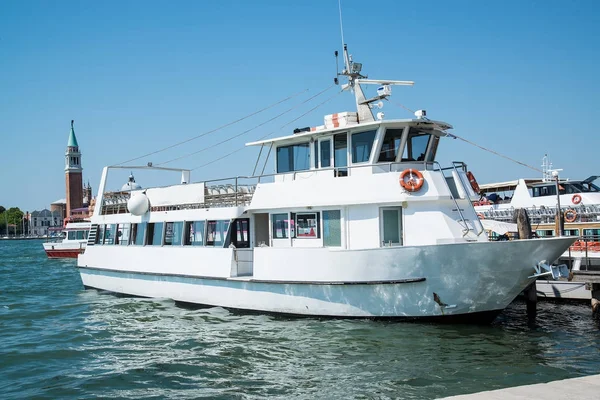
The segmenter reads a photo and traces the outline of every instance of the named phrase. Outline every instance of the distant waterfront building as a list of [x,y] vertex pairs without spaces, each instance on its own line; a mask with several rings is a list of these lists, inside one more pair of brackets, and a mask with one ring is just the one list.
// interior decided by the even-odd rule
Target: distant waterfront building
[[63,219],[66,218],[66,198],[64,198],[55,201],[51,203],[50,207],[50,211],[53,212],[57,211],[61,214]]
[[72,210],[83,208],[83,196],[84,198],[83,188],[81,154],[75,134],[74,129],[74,122],[72,119],[71,124],[71,128],[67,145],[67,149],[65,155],[66,194],[66,219],[71,216]]
[[89,207],[93,200],[92,193],[92,189],[90,184],[84,185],[82,177],[82,157],[74,130],[74,122],[72,119],[65,158],[66,194],[65,205],[63,215],[63,220],[79,220],[89,217]]
[[29,233],[32,235],[42,236],[47,235],[54,230],[63,226],[62,212],[59,210],[51,211],[47,209],[39,211],[34,211],[29,214]]

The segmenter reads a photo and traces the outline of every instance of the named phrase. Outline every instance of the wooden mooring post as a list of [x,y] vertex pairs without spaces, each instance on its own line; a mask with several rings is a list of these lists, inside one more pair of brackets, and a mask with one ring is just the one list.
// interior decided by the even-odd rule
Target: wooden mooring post
[[[530,220],[526,210],[523,207],[515,210],[513,217],[513,222],[517,224],[517,228],[519,236],[519,239],[529,239],[533,237]],[[527,307],[527,314],[529,319],[534,319],[537,313],[537,290],[536,283],[534,280],[523,292],[524,293]]]

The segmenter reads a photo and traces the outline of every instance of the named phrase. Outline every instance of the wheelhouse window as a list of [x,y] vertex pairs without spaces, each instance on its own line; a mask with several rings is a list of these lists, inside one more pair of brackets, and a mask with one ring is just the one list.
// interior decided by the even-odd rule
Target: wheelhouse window
[[386,129],[386,132],[384,138],[379,156],[378,162],[394,162],[399,154],[402,136],[405,129],[402,128],[398,129]]
[[206,244],[207,246],[211,246],[220,247],[224,245],[226,238],[227,233],[229,226],[229,221],[220,220],[220,221],[207,221]]
[[181,245],[182,241],[183,222],[167,222],[165,225],[165,234],[164,245]]
[[310,147],[308,142],[279,147],[277,149],[277,173],[283,173],[295,171],[310,170]]
[[406,145],[403,152],[402,161],[429,161],[433,159],[433,154],[426,159],[428,147],[432,137],[431,133],[414,128],[411,127],[408,134],[407,144]]
[[297,238],[320,238],[319,225],[319,213],[296,213],[295,216],[295,229],[296,227],[295,236]]
[[533,197],[541,197],[545,196],[556,195],[556,187],[553,183],[553,185],[542,186],[538,187],[533,187],[532,189],[532,193]]
[[331,141],[332,140],[329,139],[325,140],[321,140],[319,143],[320,153],[319,151],[320,167],[322,168],[326,168],[331,166]]
[[376,133],[376,130],[363,132],[351,134],[352,152],[352,163],[363,163],[369,161],[372,148]]
[[272,220],[272,239],[283,239],[288,238],[289,226],[289,221],[288,214],[286,213],[284,214],[273,214],[271,218]]

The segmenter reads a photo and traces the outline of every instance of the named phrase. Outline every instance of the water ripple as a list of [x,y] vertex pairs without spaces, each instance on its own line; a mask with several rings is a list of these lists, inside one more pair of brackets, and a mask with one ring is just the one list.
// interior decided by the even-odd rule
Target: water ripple
[[0,242],[0,360],[0,397],[4,399],[31,398],[112,398],[121,399],[206,398],[229,399],[288,398],[424,399],[593,374],[599,370],[598,321],[592,320],[589,305],[541,303],[535,324],[528,323],[524,304],[515,302],[490,326],[457,326],[349,320],[292,319],[260,315],[238,315],[221,308],[195,309],[181,307],[171,301],[120,297],[93,290],[84,291],[73,261],[47,260],[39,242]]

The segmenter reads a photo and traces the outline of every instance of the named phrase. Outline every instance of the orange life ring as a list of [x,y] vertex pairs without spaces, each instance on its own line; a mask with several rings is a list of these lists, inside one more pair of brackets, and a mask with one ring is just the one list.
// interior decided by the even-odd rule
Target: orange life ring
[[572,203],[574,204],[578,204],[580,203],[582,199],[580,195],[578,194],[574,194],[576,195],[573,195],[572,199]]
[[482,213],[477,213],[477,217],[482,220],[486,218],[485,217]]
[[400,175],[399,180],[401,187],[410,192],[415,192],[421,189],[424,183],[424,179],[422,174],[418,170],[412,169],[405,169]]
[[480,188],[473,174],[469,171],[467,171],[467,177],[471,185],[471,186],[475,193],[479,194],[480,192]]
[[577,217],[577,213],[575,210],[571,209],[567,209],[566,211],[565,209],[564,216],[565,222],[571,223],[575,221]]

